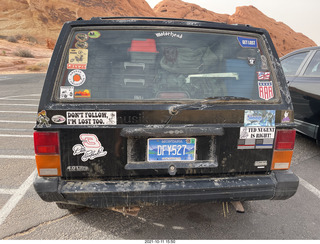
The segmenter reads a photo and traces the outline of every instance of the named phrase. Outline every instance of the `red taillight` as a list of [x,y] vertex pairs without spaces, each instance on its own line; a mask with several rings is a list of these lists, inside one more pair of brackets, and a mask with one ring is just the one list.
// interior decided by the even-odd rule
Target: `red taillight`
[[40,132],[36,131],[35,133],[34,131],[34,144],[35,154],[39,155],[40,154],[59,154],[59,137],[58,132]]
[[294,130],[284,129],[280,129],[282,130],[277,130],[275,142],[275,150],[293,150],[295,141],[296,131]]
[[59,152],[59,136],[58,132],[40,132],[36,131],[34,134],[34,141],[35,155],[36,163],[38,171],[38,175],[43,177],[56,176],[61,176],[61,162]]

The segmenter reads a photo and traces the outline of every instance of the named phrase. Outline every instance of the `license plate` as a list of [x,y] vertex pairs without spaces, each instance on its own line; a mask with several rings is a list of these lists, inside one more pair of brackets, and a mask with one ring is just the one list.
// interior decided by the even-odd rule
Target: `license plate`
[[194,138],[153,138],[149,139],[148,138],[147,160],[150,162],[158,161],[156,162],[167,161],[194,161],[195,157],[196,139]]

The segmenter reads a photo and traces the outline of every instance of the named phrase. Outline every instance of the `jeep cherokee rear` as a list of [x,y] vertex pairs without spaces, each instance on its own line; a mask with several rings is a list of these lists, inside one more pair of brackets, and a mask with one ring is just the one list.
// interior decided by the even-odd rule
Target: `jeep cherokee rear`
[[39,196],[45,201],[94,207],[105,207],[204,201],[237,201],[271,199],[287,199],[296,193],[299,179],[289,170],[293,151],[295,136],[292,105],[286,82],[276,51],[266,30],[245,26],[199,21],[153,18],[93,18],[88,21],[81,20],[65,23],[58,39],[47,74],[40,102],[37,123],[34,134],[36,161],[38,172],[34,185]]

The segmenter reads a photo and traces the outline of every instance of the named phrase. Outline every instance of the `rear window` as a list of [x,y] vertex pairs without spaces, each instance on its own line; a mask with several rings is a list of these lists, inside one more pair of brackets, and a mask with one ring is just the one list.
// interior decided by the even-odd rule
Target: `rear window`
[[56,100],[65,101],[83,102],[102,101],[124,102],[183,100],[199,100],[231,97],[234,99],[268,101],[276,100],[276,81],[272,74],[264,46],[258,36],[231,32],[199,30],[165,29],[161,28],[155,29],[83,29],[78,28],[72,32],[65,50],[65,56],[58,77],[55,96]]

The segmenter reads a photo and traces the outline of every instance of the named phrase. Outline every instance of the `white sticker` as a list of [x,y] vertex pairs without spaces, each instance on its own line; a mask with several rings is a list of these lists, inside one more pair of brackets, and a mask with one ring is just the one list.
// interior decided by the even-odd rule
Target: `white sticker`
[[86,78],[86,77],[85,73],[81,70],[77,69],[78,70],[73,70],[69,73],[68,78],[69,83],[74,86],[80,86],[85,82]]
[[84,155],[81,158],[82,161],[85,162],[90,159],[91,160],[92,160],[98,157],[102,157],[106,155],[108,151],[104,151],[104,147],[101,144],[98,138],[95,134],[80,134],[79,138],[82,142],[82,144],[77,144],[73,146],[72,151],[73,149],[73,154],[74,156],[82,154]]
[[69,111],[66,113],[67,117],[67,124],[70,125],[116,125],[117,123],[117,119],[116,112],[96,111]]
[[74,99],[74,87],[72,86],[61,86],[60,89],[60,99]]
[[52,116],[51,120],[55,123],[61,124],[65,122],[66,120],[64,116],[60,115],[55,115],[53,116]]
[[240,130],[240,139],[261,139],[274,138],[275,131],[275,127],[241,127]]

